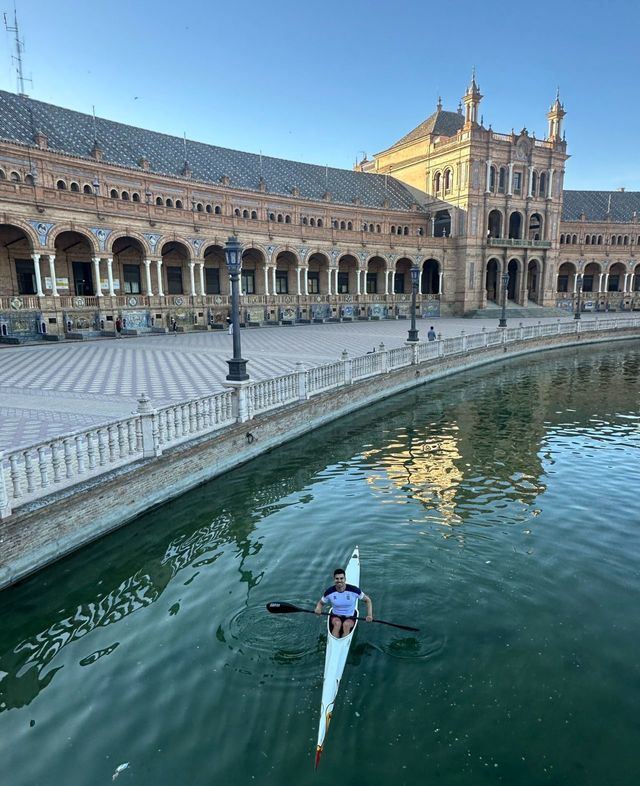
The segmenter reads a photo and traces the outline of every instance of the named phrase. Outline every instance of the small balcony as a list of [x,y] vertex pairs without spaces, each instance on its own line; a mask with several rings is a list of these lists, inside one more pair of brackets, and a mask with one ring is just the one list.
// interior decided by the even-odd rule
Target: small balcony
[[551,241],[526,239],[504,238],[488,237],[488,246],[499,247],[534,248],[539,248],[546,249],[551,248]]

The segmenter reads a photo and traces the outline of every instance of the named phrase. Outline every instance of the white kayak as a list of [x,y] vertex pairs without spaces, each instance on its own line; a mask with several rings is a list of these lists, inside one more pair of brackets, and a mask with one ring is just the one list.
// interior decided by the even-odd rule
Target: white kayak
[[[327,617],[327,640],[320,716],[315,764],[317,769],[322,753],[325,739],[333,712],[335,702],[350,647],[357,625],[357,620],[349,635],[341,638],[336,638],[331,634],[330,617]],[[356,545],[345,570],[346,583],[359,586],[360,578],[360,565],[359,550]],[[358,616],[358,610],[356,605],[356,616]]]

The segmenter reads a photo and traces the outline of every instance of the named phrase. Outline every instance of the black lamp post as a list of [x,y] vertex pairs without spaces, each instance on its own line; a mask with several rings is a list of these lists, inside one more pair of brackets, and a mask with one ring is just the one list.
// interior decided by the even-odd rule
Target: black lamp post
[[241,245],[235,236],[230,236],[225,244],[224,248],[227,268],[231,282],[232,306],[233,354],[233,358],[227,361],[229,368],[229,373],[226,377],[227,380],[237,382],[249,380],[249,376],[246,371],[246,361],[241,356],[241,345],[239,315],[239,282],[241,267],[241,258],[242,252]]
[[499,327],[507,327],[506,312],[507,292],[509,281],[509,276],[508,272],[504,272],[501,276],[502,288],[502,306],[501,315],[499,323]]
[[574,316],[574,320],[581,320],[581,296],[583,281],[583,277],[582,273],[578,273],[576,279],[576,294],[577,294],[575,311]]
[[411,305],[411,328],[408,332],[408,342],[418,342],[418,332],[416,328],[416,300],[420,270],[419,266],[414,263],[411,267],[410,273],[411,273],[412,294]]

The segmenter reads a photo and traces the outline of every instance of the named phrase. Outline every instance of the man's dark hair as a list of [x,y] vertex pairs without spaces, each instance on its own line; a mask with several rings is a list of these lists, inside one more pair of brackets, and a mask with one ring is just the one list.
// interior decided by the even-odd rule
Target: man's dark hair
[[345,570],[341,568],[336,568],[333,573],[334,579],[336,575],[341,574],[346,575],[345,572]]

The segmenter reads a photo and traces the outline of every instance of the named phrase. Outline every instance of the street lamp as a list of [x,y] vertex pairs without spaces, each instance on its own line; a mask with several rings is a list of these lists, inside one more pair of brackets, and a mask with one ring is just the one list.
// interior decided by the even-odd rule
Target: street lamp
[[509,281],[509,276],[508,272],[504,272],[501,277],[502,287],[502,306],[501,315],[499,323],[499,327],[507,327],[506,312],[507,292]]
[[411,267],[410,271],[411,275],[412,292],[411,307],[411,328],[408,332],[408,342],[418,342],[418,332],[416,328],[416,300],[420,270],[419,266],[414,262]]
[[226,377],[227,380],[237,382],[248,380],[249,376],[246,371],[246,361],[241,356],[241,345],[239,315],[239,281],[241,268],[242,256],[241,244],[235,236],[230,236],[225,244],[224,248],[227,268],[231,282],[232,308],[233,358],[227,361],[229,368],[229,373]]
[[575,321],[581,319],[580,307],[581,309],[581,296],[583,281],[583,274],[578,272],[576,279],[576,295],[577,293],[576,306],[574,316]]

